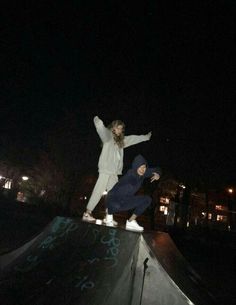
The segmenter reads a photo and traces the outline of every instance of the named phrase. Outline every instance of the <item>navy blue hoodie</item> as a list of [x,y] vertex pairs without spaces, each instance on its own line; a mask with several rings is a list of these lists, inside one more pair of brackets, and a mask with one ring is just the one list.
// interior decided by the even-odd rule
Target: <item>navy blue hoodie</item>
[[[144,179],[152,176],[154,172],[159,173],[157,174],[161,175],[161,171],[158,167],[153,168],[149,168],[147,162],[142,155],[137,155],[134,159],[132,163],[132,169],[128,170],[128,171],[115,185],[109,192],[108,195],[114,197],[119,198],[128,196],[132,196],[138,191],[142,184]],[[145,174],[142,176],[138,175],[137,170],[140,166],[145,164],[147,168]]]

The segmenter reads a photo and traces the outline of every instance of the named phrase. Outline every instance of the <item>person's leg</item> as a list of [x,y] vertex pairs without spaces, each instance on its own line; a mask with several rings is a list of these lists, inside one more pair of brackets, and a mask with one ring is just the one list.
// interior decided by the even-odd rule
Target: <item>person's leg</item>
[[130,218],[130,219],[133,218],[135,219],[132,220],[135,220],[136,218],[133,217],[135,217],[136,214],[136,217],[142,214],[143,214],[143,213],[151,203],[151,197],[147,196],[138,196],[135,198],[137,198],[134,203],[135,205],[136,203],[136,206],[134,210],[133,214]]
[[92,212],[100,200],[105,190],[106,190],[109,178],[109,175],[103,174],[99,174],[99,176],[96,183],[90,198],[86,208],[87,208],[87,211]]
[[121,211],[126,209],[121,209],[121,206],[123,206],[124,201],[111,195],[108,193],[106,200],[106,205],[108,214],[111,215],[115,213]]
[[136,218],[143,213],[146,208],[151,204],[151,198],[148,196],[140,196],[138,201],[140,201],[138,205],[135,209],[134,212],[128,220],[127,219],[126,225],[126,229],[129,230],[136,230],[141,232],[145,229],[137,223]]
[[116,200],[112,200],[109,208],[109,204],[108,206],[109,212],[115,213],[116,212],[121,211],[125,211],[134,209],[133,215],[134,214],[137,216],[141,215],[144,211],[151,203],[151,198],[148,196],[130,196],[128,197],[123,198],[125,199],[114,201]]
[[151,198],[148,196],[132,196],[123,200],[120,202],[120,206],[117,205],[119,204],[113,204],[113,210],[119,209],[120,211],[134,209],[134,211],[132,215],[126,223],[126,229],[134,230],[142,232],[145,229],[137,224],[139,223],[136,222],[136,218],[143,213],[146,208],[151,204]]
[[129,217],[129,221],[131,221],[136,220],[137,216],[136,214],[132,214],[130,218]]
[[109,192],[118,181],[118,176],[116,175],[110,175],[107,183],[107,192]]
[[103,221],[104,221],[105,224],[109,226],[117,226],[118,224],[113,218],[113,213],[118,210],[117,208],[117,204],[119,207],[119,203],[116,198],[114,198],[111,194],[110,196],[109,192],[106,198],[105,205],[106,203],[106,215]]
[[[108,211],[107,207],[106,210],[106,215],[104,219],[103,218],[103,222],[107,225],[113,226],[117,226],[118,224],[118,222],[113,219],[113,214],[109,214]],[[116,175],[111,175],[108,180],[107,187],[107,192],[109,192],[118,181],[118,176]]]
[[83,218],[82,219],[86,221],[94,221],[96,220],[92,215],[91,216],[92,212],[100,200],[102,196],[104,191],[106,190],[108,181],[109,179],[109,175],[103,174],[99,174],[99,176],[96,183],[90,198],[86,208],[86,212],[83,214]]

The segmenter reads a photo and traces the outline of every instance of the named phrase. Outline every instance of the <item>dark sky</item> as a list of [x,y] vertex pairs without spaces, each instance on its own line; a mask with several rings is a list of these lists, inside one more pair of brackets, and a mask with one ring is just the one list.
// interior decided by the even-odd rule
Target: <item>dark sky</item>
[[177,1],[145,1],[145,4],[129,4],[124,1],[65,1],[60,1],[32,1],[24,5],[11,2],[2,6],[2,15],[1,39],[3,43],[1,59],[1,149],[0,154],[5,156],[10,147],[36,147],[41,147],[44,135],[64,118],[65,113],[73,113],[77,118],[81,134],[81,144],[85,137],[91,138],[89,150],[95,150],[94,159],[91,163],[96,167],[99,152],[97,146],[99,145],[92,121],[93,115],[99,115],[106,124],[117,118],[125,121],[127,134],[153,132],[152,141],[129,149],[125,157],[126,166],[137,152],[142,152],[151,163],[159,162],[161,166],[180,176],[205,175],[223,183],[235,183],[236,175],[235,99],[236,95],[235,83],[236,79],[235,58],[236,51],[234,26],[236,1],[217,0]]

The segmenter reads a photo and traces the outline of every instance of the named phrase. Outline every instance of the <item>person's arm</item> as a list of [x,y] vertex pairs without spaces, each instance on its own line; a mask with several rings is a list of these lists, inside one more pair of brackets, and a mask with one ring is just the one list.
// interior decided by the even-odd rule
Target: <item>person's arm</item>
[[147,133],[149,134],[143,135],[133,135],[125,136],[124,141],[124,148],[140,143],[144,141],[146,141],[150,140],[152,133],[152,132]]
[[111,131],[105,127],[102,120],[97,116],[95,116],[94,119],[94,124],[96,128],[98,134],[102,142],[104,143],[110,140],[111,138]]
[[159,180],[159,179],[161,175],[161,169],[158,167],[154,167],[156,168],[147,168],[147,169],[144,176],[146,178],[151,177],[151,182],[156,181],[154,180]]

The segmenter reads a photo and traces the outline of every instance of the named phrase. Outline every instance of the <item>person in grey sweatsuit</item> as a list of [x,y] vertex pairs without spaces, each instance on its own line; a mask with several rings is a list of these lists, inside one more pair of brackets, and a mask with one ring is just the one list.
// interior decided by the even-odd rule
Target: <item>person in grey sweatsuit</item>
[[92,212],[100,200],[104,191],[110,191],[114,185],[118,182],[118,175],[122,175],[124,148],[137,144],[141,142],[150,140],[151,136],[151,132],[145,135],[133,135],[125,136],[124,133],[125,125],[122,121],[118,120],[113,121],[109,127],[105,127],[102,120],[98,116],[94,116],[94,123],[98,134],[103,144],[102,151],[99,158],[98,167],[99,176],[96,183],[91,196],[88,203],[82,219],[85,221],[95,221],[96,219],[92,216]]

